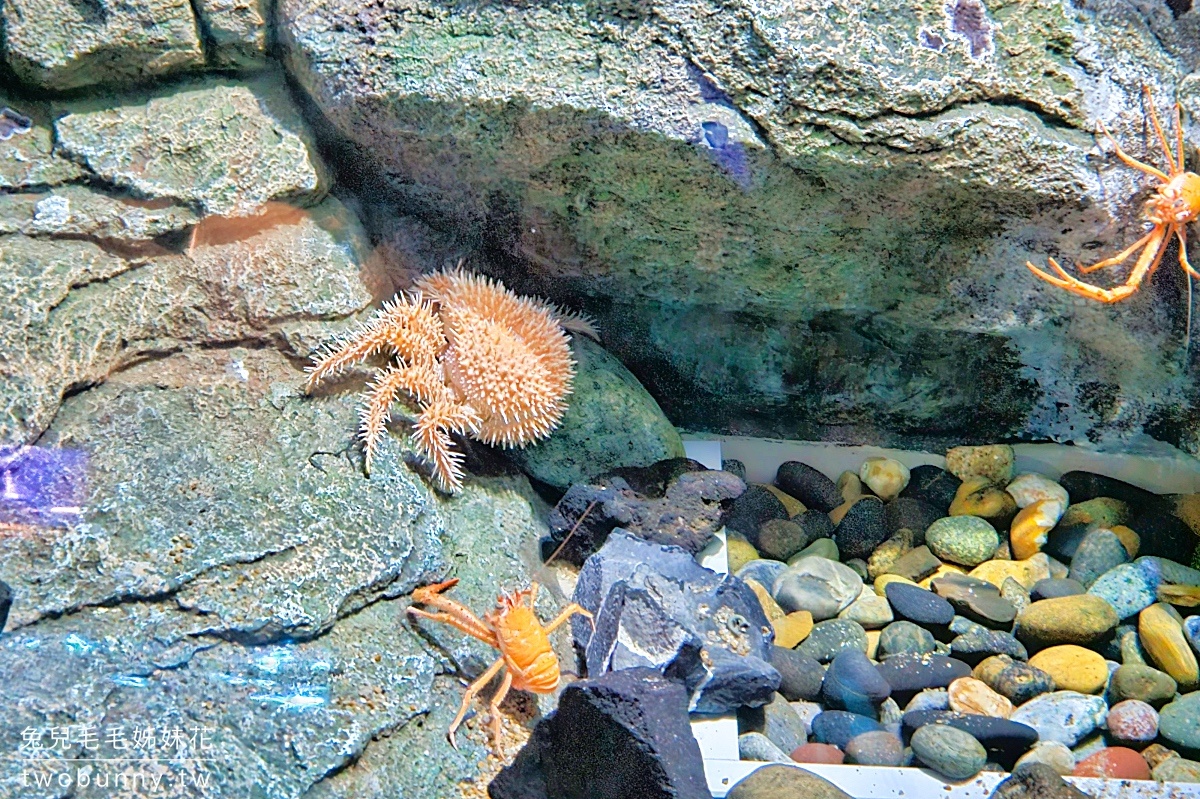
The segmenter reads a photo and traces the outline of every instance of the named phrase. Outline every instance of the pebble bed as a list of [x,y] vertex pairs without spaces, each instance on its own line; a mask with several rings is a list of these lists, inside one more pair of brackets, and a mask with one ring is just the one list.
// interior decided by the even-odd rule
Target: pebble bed
[[[1200,783],[1200,614],[1200,571],[1189,566],[1200,537],[1200,495],[1160,496],[1119,480],[1087,472],[1069,472],[1056,481],[1038,474],[1015,474],[1010,446],[957,447],[947,452],[946,469],[921,465],[910,470],[896,460],[872,457],[835,480],[800,462],[784,462],[771,485],[751,484],[729,509],[726,522],[730,569],[753,589],[776,633],[770,661],[783,678],[770,703],[739,712],[739,747],[742,760],[929,767],[951,782],[1028,763],[1043,763],[1061,775]],[[741,463],[727,460],[725,470],[745,475]]]

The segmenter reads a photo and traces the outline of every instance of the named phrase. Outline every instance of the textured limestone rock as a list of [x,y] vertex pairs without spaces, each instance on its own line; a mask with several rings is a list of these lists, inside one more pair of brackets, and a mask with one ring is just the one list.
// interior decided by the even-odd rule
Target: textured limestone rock
[[261,66],[266,61],[268,5],[264,0],[196,0],[194,7],[212,47],[211,55],[216,66],[249,68]]

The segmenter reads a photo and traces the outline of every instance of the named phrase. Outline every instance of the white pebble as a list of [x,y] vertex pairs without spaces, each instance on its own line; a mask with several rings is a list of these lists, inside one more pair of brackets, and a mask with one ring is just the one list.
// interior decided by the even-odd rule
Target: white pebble
[[889,501],[896,498],[907,485],[910,478],[910,471],[905,465],[894,459],[888,458],[876,457],[866,459],[860,467],[859,477],[875,494],[885,501]]
[[1041,474],[1033,473],[1024,473],[1013,479],[1008,485],[1006,489],[1015,500],[1019,508],[1023,508],[1039,500],[1048,499],[1057,500],[1064,508],[1070,504],[1067,491],[1060,485]]

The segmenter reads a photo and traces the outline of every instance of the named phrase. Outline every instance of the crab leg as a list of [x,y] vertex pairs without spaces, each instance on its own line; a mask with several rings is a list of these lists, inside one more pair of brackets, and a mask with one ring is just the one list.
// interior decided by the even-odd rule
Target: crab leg
[[1185,172],[1185,154],[1181,115],[1181,105],[1177,102],[1175,105],[1175,128],[1177,136],[1178,156],[1177,169],[1177,173]]
[[1191,266],[1188,258],[1186,236],[1184,226],[1180,225],[1174,226],[1179,245],[1179,257],[1181,266],[1191,277],[1200,278],[1200,274]]
[[448,738],[453,747],[457,749],[455,733],[465,717],[471,703],[475,697],[500,670],[506,662],[502,656],[496,661],[477,679],[466,689],[461,706],[455,718],[449,727]]
[[1143,88],[1151,122],[1162,149],[1172,177],[1177,173],[1174,155],[1171,150],[1170,146],[1159,121],[1149,88],[1145,85]]
[[360,436],[364,443],[365,466],[368,472],[376,449],[383,438],[391,406],[398,392],[403,391],[414,397],[421,403],[445,390],[431,363],[408,366],[394,366],[381,373],[368,389],[367,399],[360,412]]
[[1129,166],[1156,177],[1165,182],[1169,182],[1170,179],[1168,175],[1157,169],[1141,162],[1133,158],[1124,152],[1117,141],[1107,129],[1102,122],[1097,122],[1101,131],[1108,139],[1114,148],[1115,153],[1119,159]]
[[499,743],[502,737],[502,727],[500,711],[500,705],[511,689],[513,682],[512,673],[506,670],[499,688],[489,703],[489,711],[490,715],[489,722],[492,733],[492,739],[496,752],[500,754],[500,747]]
[[1164,250],[1164,240],[1167,233],[1167,226],[1160,225],[1155,227],[1143,251],[1125,284],[1112,289],[1103,289],[1079,280],[1065,271],[1053,258],[1049,259],[1049,265],[1060,277],[1055,277],[1034,266],[1031,262],[1027,262],[1027,266],[1034,274],[1052,284],[1083,297],[1103,302],[1110,303],[1126,298],[1136,291],[1141,282],[1159,266]]
[[1089,266],[1077,266],[1077,269],[1082,273],[1086,274],[1107,266],[1119,264],[1126,260],[1131,256],[1133,252],[1141,248],[1154,234],[1154,230],[1152,230],[1125,250],[1115,256],[1103,260]]
[[459,578],[453,578],[444,582],[416,589],[413,593],[414,602],[431,605],[443,612],[433,613],[411,606],[406,610],[410,614],[449,624],[463,632],[474,637],[498,649],[498,642],[494,632],[467,608],[447,597],[443,596],[441,592],[450,588],[457,584]]
[[594,618],[591,613],[576,603],[571,603],[565,607],[559,615],[555,619],[545,626],[546,632],[550,633],[567,621],[572,615],[584,615],[592,624],[594,629]]

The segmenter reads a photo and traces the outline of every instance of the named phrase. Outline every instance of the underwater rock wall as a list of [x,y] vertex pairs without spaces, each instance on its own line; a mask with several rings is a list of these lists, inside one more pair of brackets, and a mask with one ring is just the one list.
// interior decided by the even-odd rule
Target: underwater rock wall
[[1135,239],[1141,213],[1138,175],[1097,152],[1092,127],[1101,118],[1135,155],[1152,158],[1139,90],[1144,82],[1162,110],[1177,97],[1191,114],[1200,112],[1196,12],[1176,18],[1164,3],[914,2],[874,5],[851,2],[564,2],[459,4],[398,0],[365,5],[334,0],[280,0],[277,24],[284,62],[320,117],[318,127],[373,190],[389,192],[397,209],[453,231],[492,256],[497,274],[557,299],[581,301],[597,316],[610,344],[681,426],[788,437],[903,443],[1012,438],[1101,440],[1149,431],[1193,448],[1194,391],[1183,369],[1184,282],[1172,262],[1138,295],[1114,308],[1083,301],[1035,280],[1024,261],[1095,259]]

